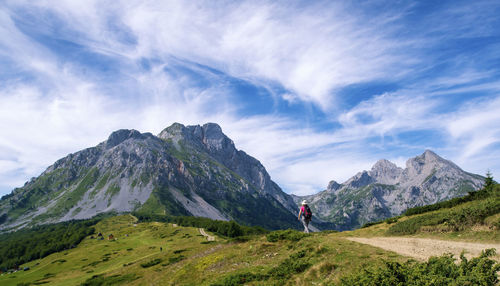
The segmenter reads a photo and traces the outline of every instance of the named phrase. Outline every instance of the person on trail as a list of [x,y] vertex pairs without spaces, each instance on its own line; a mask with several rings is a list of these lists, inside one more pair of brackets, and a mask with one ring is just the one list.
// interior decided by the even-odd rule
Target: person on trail
[[306,200],[303,200],[302,203],[298,217],[299,220],[301,220],[301,215],[302,217],[302,222],[304,226],[304,231],[305,233],[309,233],[308,225],[312,218],[312,213],[308,205]]

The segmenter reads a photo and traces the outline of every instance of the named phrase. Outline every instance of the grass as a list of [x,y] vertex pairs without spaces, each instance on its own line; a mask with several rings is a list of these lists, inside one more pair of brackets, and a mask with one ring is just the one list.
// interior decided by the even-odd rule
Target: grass
[[[445,208],[425,213],[411,217],[406,220],[395,223],[388,230],[388,234],[399,235],[414,234],[425,231],[430,232],[457,232],[467,230],[477,225],[486,225],[486,219],[500,213],[500,196],[492,196],[486,198],[463,203],[452,208]],[[492,228],[497,228],[493,224]]]
[[387,220],[354,231],[305,234],[292,230],[284,230],[246,237],[240,240],[228,239],[219,235],[216,241],[207,242],[195,227],[173,227],[170,223],[150,222],[138,223],[135,217],[128,215],[103,219],[95,226],[96,232],[102,232],[106,238],[111,232],[117,240],[98,240],[87,237],[76,248],[53,254],[42,259],[29,262],[21,267],[30,267],[30,270],[0,276],[0,285],[23,285],[49,283],[53,285],[111,285],[116,284],[139,285],[240,285],[244,283],[251,285],[339,285],[344,277],[355,284],[363,277],[355,276],[367,268],[377,275],[385,276],[386,271],[391,271],[393,266],[407,274],[410,268],[426,266],[423,264],[408,263],[406,258],[392,252],[346,240],[345,237],[364,237],[387,236],[395,233],[394,229],[400,228],[406,236],[481,242],[496,242],[500,241],[498,197],[488,198],[462,203],[451,208],[444,208],[411,216],[403,216]]
[[[174,227],[170,224],[153,222],[143,223],[136,223],[133,217],[125,215],[104,219],[95,226],[96,233],[101,232],[106,239],[101,240],[86,238],[76,248],[52,254],[44,258],[27,263],[21,267],[30,266],[30,270],[0,276],[0,285],[16,285],[42,283],[53,285],[108,285],[124,283],[131,285],[155,284],[160,285],[209,285],[241,279],[247,275],[258,277],[254,282],[272,283],[336,283],[344,275],[360,269],[367,265],[379,265],[382,260],[398,261],[403,262],[404,258],[372,247],[348,241],[342,238],[340,233],[319,233],[308,235],[298,235],[294,232],[283,232],[282,238],[272,242],[264,235],[255,236],[243,242],[235,242],[219,237],[216,242],[207,243],[204,237],[200,236],[197,228],[187,227]],[[111,232],[117,240],[106,240]]]
[[492,187],[490,191],[483,190],[478,192],[472,193],[465,197],[457,198],[427,206],[410,209],[403,215],[377,222],[366,224],[363,228],[352,231],[343,232],[343,235],[348,236],[375,237],[373,236],[405,236],[474,242],[493,243],[500,241],[500,185],[497,184]]

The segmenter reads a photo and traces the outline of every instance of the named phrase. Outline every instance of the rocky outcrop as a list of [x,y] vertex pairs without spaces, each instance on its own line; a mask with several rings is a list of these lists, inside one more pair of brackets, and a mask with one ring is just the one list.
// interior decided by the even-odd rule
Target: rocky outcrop
[[386,160],[380,160],[368,171],[360,172],[342,184],[338,184],[334,181],[330,182],[326,190],[317,194],[309,196],[293,196],[296,203],[303,199],[309,200],[313,210],[322,220],[332,222],[337,230],[347,230],[359,227],[365,223],[399,215],[407,209],[412,207],[425,205],[465,195],[469,192],[480,189],[484,180],[481,176],[465,172],[452,162],[442,158],[430,150],[426,150],[423,154],[407,161],[405,170]]

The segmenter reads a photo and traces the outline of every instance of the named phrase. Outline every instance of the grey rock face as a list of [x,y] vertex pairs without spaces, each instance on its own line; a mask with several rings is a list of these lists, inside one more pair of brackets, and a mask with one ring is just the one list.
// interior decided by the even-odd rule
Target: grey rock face
[[0,229],[15,228],[35,224],[87,218],[103,212],[125,212],[136,211],[148,213],[179,215],[193,215],[225,220],[233,219],[248,225],[259,225],[270,228],[278,228],[299,227],[296,217],[296,206],[291,197],[286,194],[273,182],[265,169],[258,160],[235,148],[233,141],[226,136],[217,124],[209,123],[202,126],[186,126],[176,123],[161,132],[158,136],[133,130],[119,130],[112,133],[106,141],[94,147],[69,155],[55,163],[37,178],[17,189],[7,198],[0,201],[0,215],[6,215],[7,219],[0,224]]
[[315,195],[302,197],[295,196],[294,200],[298,203],[301,199],[307,199],[315,212],[322,220],[334,223],[336,229],[341,230],[353,229],[359,227],[365,223],[399,215],[407,209],[412,207],[426,205],[466,195],[467,193],[481,188],[484,180],[482,176],[471,174],[464,171],[452,162],[442,158],[430,150],[426,150],[423,154],[407,161],[405,170],[386,160],[380,160],[368,171],[360,172],[342,184],[331,181],[326,190]]

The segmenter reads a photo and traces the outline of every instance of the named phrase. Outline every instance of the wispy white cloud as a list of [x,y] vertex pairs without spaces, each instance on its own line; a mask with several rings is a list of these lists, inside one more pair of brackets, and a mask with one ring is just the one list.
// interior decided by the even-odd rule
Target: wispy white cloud
[[[403,132],[432,131],[451,138],[444,147],[428,142],[428,147],[438,147],[451,157],[466,165],[475,158],[488,158],[483,154],[499,142],[498,117],[495,112],[500,106],[498,96],[490,94],[499,88],[495,69],[476,69],[470,60],[456,64],[457,68],[424,81],[414,80],[420,72],[443,62],[429,60],[424,49],[473,26],[479,13],[467,14],[467,10],[447,10],[445,22],[431,15],[435,28],[409,35],[402,19],[413,5],[378,10],[374,13],[339,2],[305,5],[299,2],[288,3],[264,1],[248,2],[124,1],[27,1],[8,1],[0,11],[0,59],[8,64],[9,79],[0,79],[0,182],[24,181],[67,153],[97,144],[118,128],[130,128],[156,133],[175,121],[187,124],[198,124],[210,121],[219,123],[239,148],[258,158],[286,191],[305,194],[324,189],[330,180],[344,181],[360,169],[368,169],[377,160],[385,157],[403,163],[402,157],[387,150],[387,146],[373,148],[373,139],[389,137],[395,149],[417,149],[414,143],[398,138]],[[267,89],[270,93],[292,105],[313,103],[323,109],[327,123],[338,126],[321,129],[289,114],[272,113],[256,116],[242,116],[237,108],[241,102],[234,102],[225,77],[234,77]],[[99,78],[100,67],[87,68],[77,60],[65,58],[25,33],[15,21],[31,24],[31,32],[81,45],[82,49],[115,61],[118,68],[106,78]],[[334,103],[344,100],[336,92],[347,85],[382,80],[393,82],[408,76],[410,80],[398,91],[371,95],[348,110],[340,110]],[[445,109],[448,94],[485,91],[491,98],[481,103],[471,102],[457,111]],[[168,70],[178,66],[192,71],[211,83],[203,87],[186,73],[169,74]],[[491,35],[492,31],[484,25],[476,31],[482,35]],[[451,23],[464,17],[461,28],[454,31]],[[272,85],[283,87],[283,91],[273,92]],[[489,7],[482,1],[481,12]],[[148,68],[141,66],[144,60],[148,62]],[[489,14],[485,23],[492,23]]]
[[490,146],[496,143],[500,143],[500,113],[497,111],[500,110],[500,95],[486,100],[474,100],[464,105],[457,113],[452,115],[447,125],[447,129],[451,137],[453,145],[461,146],[461,150],[459,158],[460,162],[465,162],[471,157],[477,155],[486,150]]
[[[397,21],[405,11],[385,11],[365,17],[362,11],[350,10],[340,3],[325,3],[307,6],[291,3],[287,5],[264,1],[250,2],[228,2],[216,4],[209,2],[162,1],[158,2],[128,1],[121,3],[96,1],[60,1],[56,6],[50,1],[23,2],[23,6],[31,6],[46,13],[53,13],[64,22],[66,34],[73,41],[80,42],[100,53],[110,51],[130,59],[176,57],[193,61],[219,69],[233,76],[260,82],[275,81],[303,100],[314,102],[327,109],[335,100],[334,91],[344,85],[383,78],[389,76],[393,78],[405,72],[415,59],[407,55],[409,47],[403,40],[394,38],[392,33],[400,28]],[[117,35],[115,26],[110,25],[110,21],[133,40],[128,45]]]
[[343,130],[339,131],[339,135],[351,137],[366,138],[372,136],[381,136],[392,135],[404,131],[412,131],[439,128],[440,124],[439,116],[434,111],[436,107],[440,105],[440,100],[435,98],[431,98],[421,95],[415,93],[415,91],[407,90],[409,91],[400,91],[395,94],[386,93],[362,102],[350,110],[340,115],[338,120],[343,126]]

